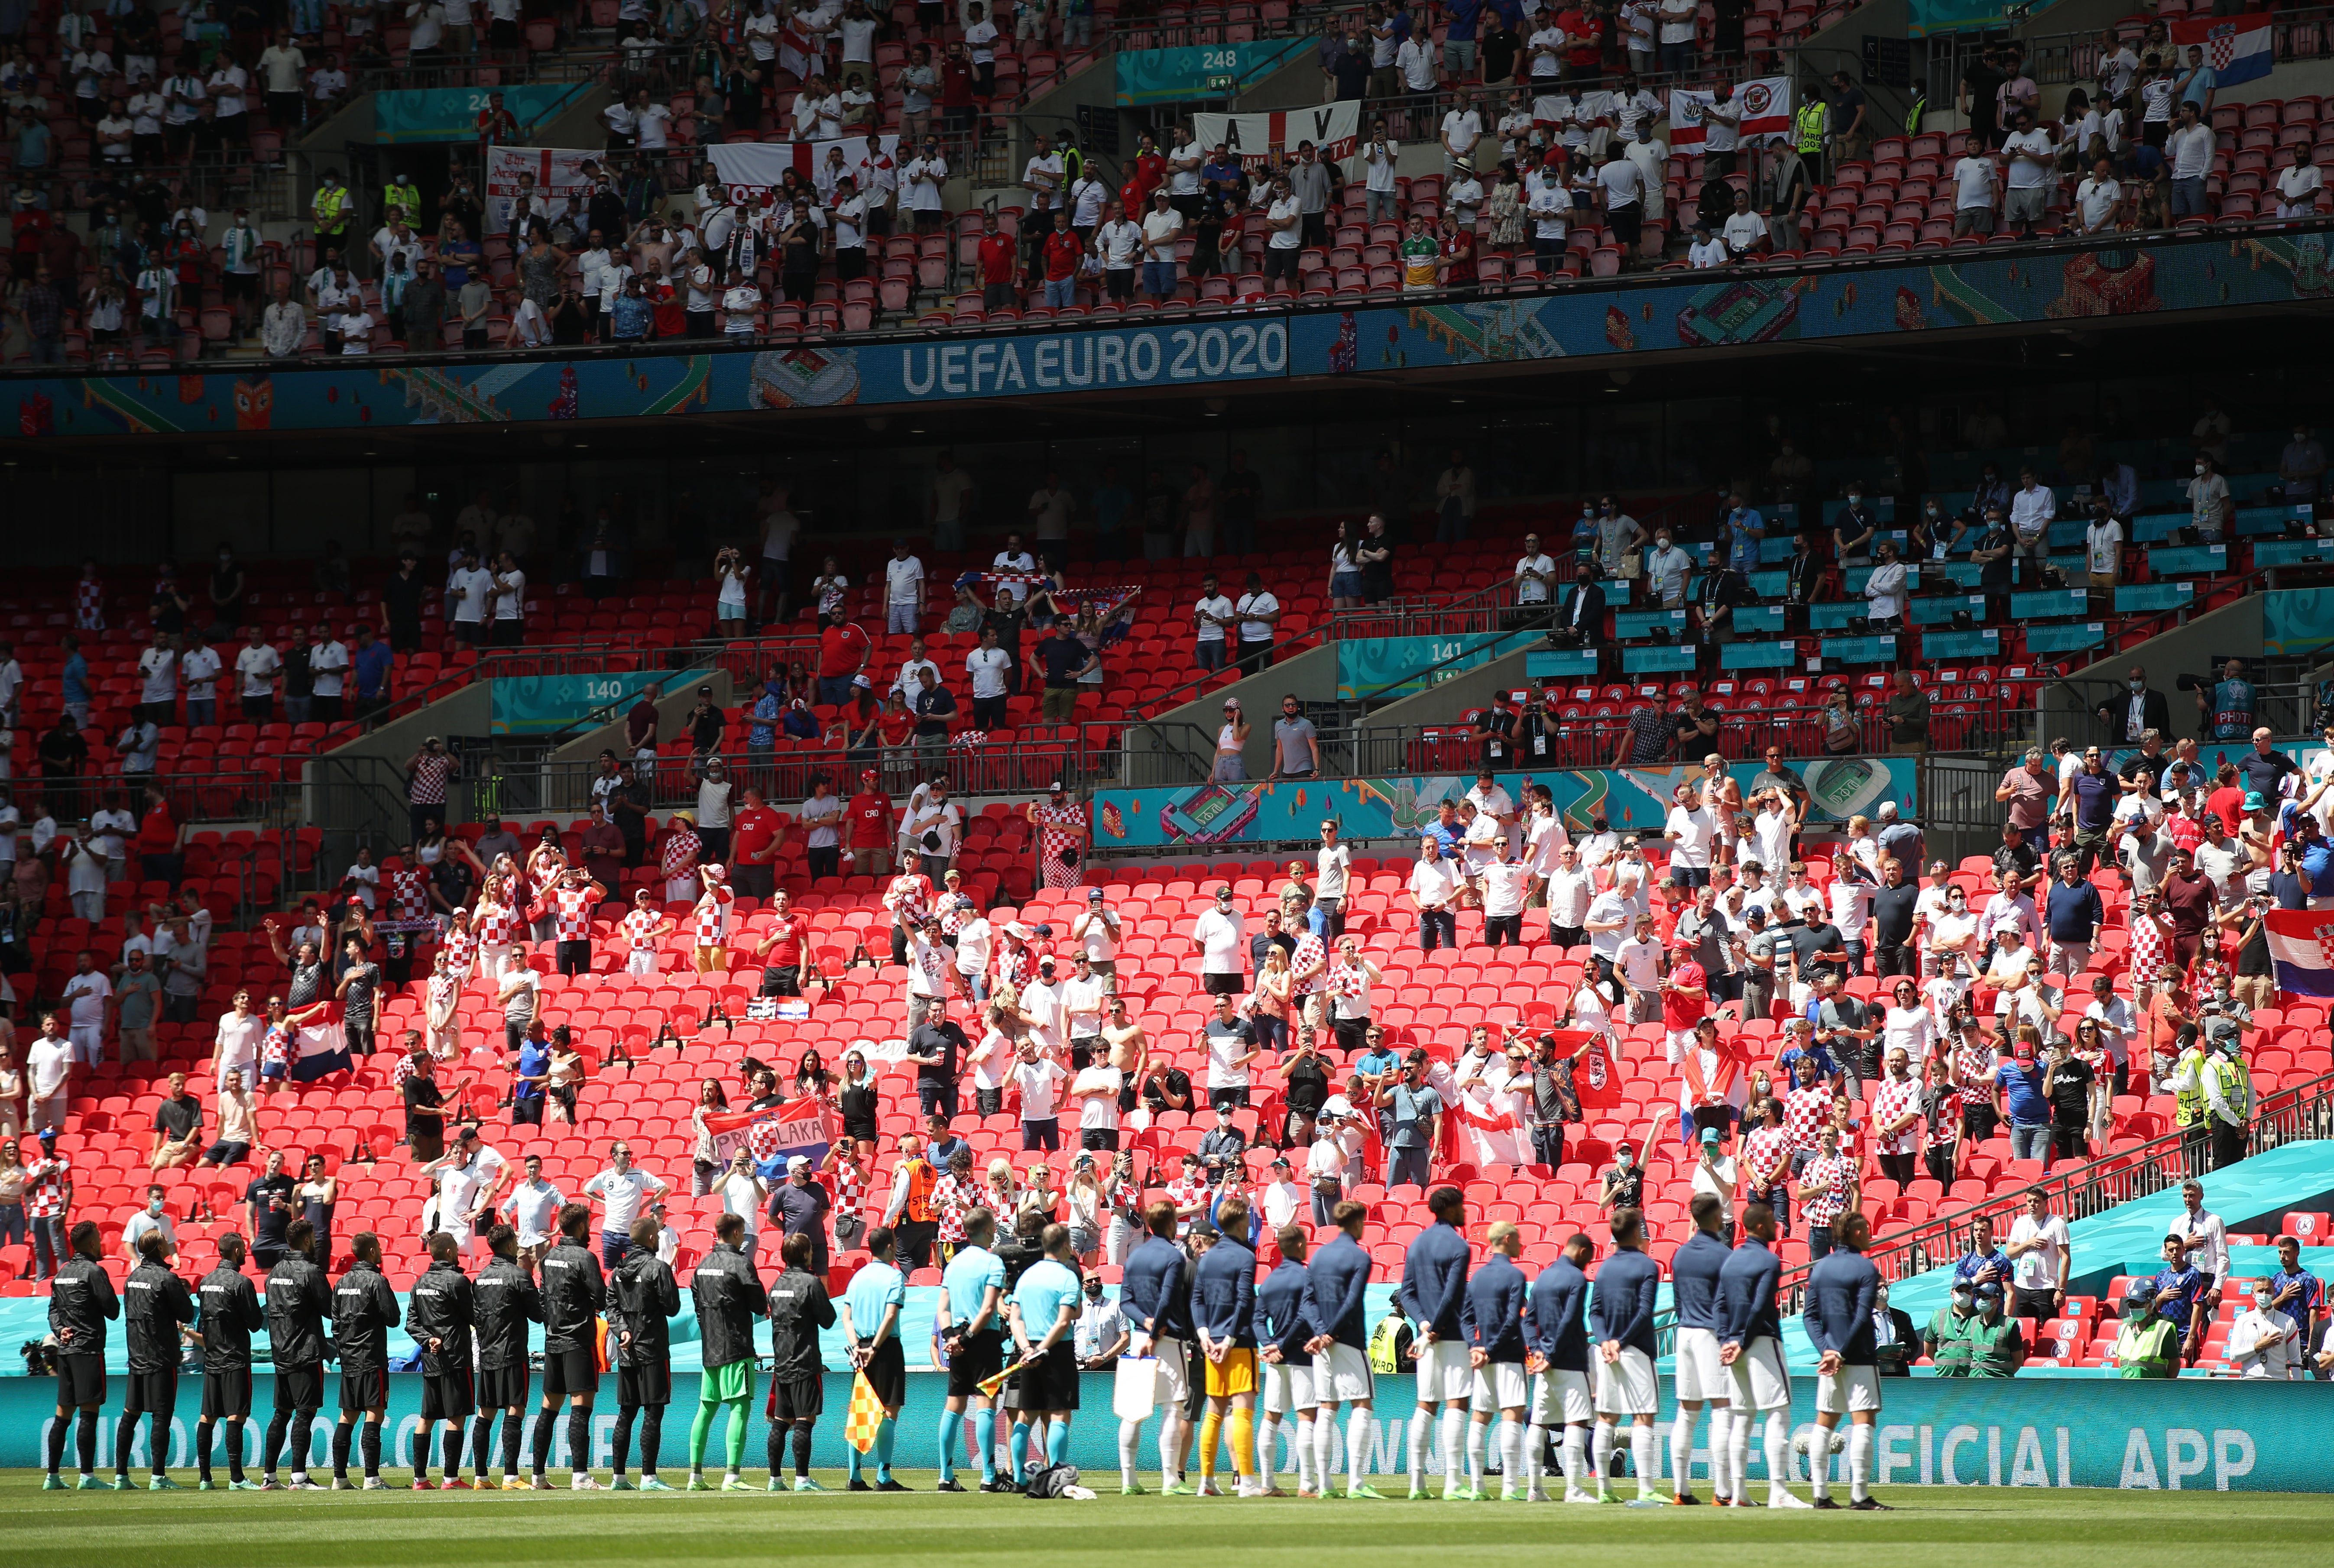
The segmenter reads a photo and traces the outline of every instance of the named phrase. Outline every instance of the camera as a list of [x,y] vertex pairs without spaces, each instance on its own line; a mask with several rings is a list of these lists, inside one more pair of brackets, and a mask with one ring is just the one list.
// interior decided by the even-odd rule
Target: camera
[[56,1375],[61,1369],[58,1350],[54,1343],[45,1340],[29,1340],[21,1344],[20,1352],[26,1363],[26,1375],[35,1377]]
[[2175,677],[2175,689],[2185,692],[2190,692],[2206,688],[2207,683],[2204,678],[2188,674],[2182,674]]

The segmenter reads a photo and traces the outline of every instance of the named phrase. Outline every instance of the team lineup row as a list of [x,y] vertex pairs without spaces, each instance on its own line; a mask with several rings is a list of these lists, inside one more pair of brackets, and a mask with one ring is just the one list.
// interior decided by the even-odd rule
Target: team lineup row
[[[337,1284],[312,1260],[313,1227],[297,1220],[260,1296],[239,1234],[221,1236],[219,1267],[189,1288],[149,1236],[120,1295],[104,1272],[95,1225],[76,1225],[49,1306],[59,1390],[43,1487],[62,1490],[65,1444],[77,1434],[82,1489],[105,1487],[95,1471],[109,1323],[122,1322],[129,1369],[111,1487],[124,1490],[140,1417],[151,1422],[154,1488],[176,1489],[162,1464],[185,1348],[198,1348],[204,1384],[195,1448],[203,1489],[216,1489],[211,1454],[224,1425],[230,1489],[311,1489],[304,1435],[284,1471],[286,1433],[309,1433],[326,1398],[325,1363],[340,1364],[332,1487],[347,1490],[352,1448],[368,1489],[379,1489],[391,1329],[402,1325],[420,1351],[422,1419],[412,1438],[413,1487],[429,1490],[429,1452],[442,1425],[444,1486],[541,1489],[564,1409],[573,1490],[601,1489],[590,1470],[592,1408],[606,1364],[617,1373],[612,1488],[671,1490],[656,1474],[662,1417],[673,1396],[670,1320],[681,1311],[681,1284],[657,1254],[656,1222],[642,1217],[614,1270],[603,1274],[584,1205],[560,1211],[558,1241],[530,1269],[508,1225],[487,1231],[488,1262],[471,1277],[450,1234],[430,1237],[431,1264],[402,1308],[381,1271],[379,1238],[361,1233]],[[1428,1497],[1424,1464],[1439,1422],[1445,1500],[1482,1500],[1487,1454],[1496,1454],[1503,1501],[1543,1501],[1553,1449],[1568,1502],[1612,1503],[1615,1452],[1631,1454],[1640,1504],[1697,1503],[1685,1477],[1702,1412],[1715,1502],[1746,1507],[1751,1429],[1762,1419],[1770,1506],[1808,1507],[1789,1490],[1789,1389],[1782,1351],[1775,1216],[1763,1203],[1745,1206],[1741,1243],[1729,1246],[1716,1199],[1693,1200],[1694,1233],[1670,1265],[1677,1323],[1668,1488],[1655,1450],[1658,1264],[1647,1255],[1642,1211],[1615,1210],[1608,1251],[1576,1234],[1536,1279],[1525,1276],[1514,1225],[1490,1225],[1484,1262],[1471,1269],[1462,1194],[1446,1186],[1427,1196],[1434,1221],[1410,1242],[1397,1296],[1411,1323],[1416,1404],[1408,1429],[1410,1497]],[[1122,1362],[1116,1407],[1122,1493],[1135,1495],[1142,1427],[1155,1411],[1162,1492],[1218,1496],[1218,1449],[1228,1448],[1239,1496],[1279,1496],[1272,1461],[1286,1421],[1301,1496],[1378,1498],[1365,1478],[1376,1392],[1365,1300],[1372,1269],[1361,1204],[1336,1205],[1334,1235],[1316,1249],[1297,1225],[1278,1231],[1279,1262],[1259,1279],[1259,1218],[1235,1195],[1182,1230],[1172,1203],[1149,1205],[1119,1293],[1135,1376]],[[856,1375],[846,1427],[851,1490],[901,1491],[891,1460],[908,1379],[900,1330],[908,1293],[888,1228],[867,1236],[870,1260],[832,1300],[804,1235],[786,1237],[780,1271],[766,1284],[743,1250],[743,1219],[727,1214],[689,1281],[704,1370],[690,1442],[690,1490],[749,1490],[739,1464],[758,1367],[756,1319],[768,1324],[769,1491],[787,1490],[780,1461],[791,1448],[794,1491],[818,1491],[809,1463],[825,1385],[819,1332],[840,1324]],[[988,1209],[972,1210],[935,1301],[935,1331],[948,1366],[939,1489],[962,1492],[954,1457],[970,1435],[986,1491],[1019,1493],[1066,1469],[1082,1371],[1070,1338],[1086,1293],[1066,1227],[1029,1222],[1002,1239]],[[1882,1509],[1867,1490],[1881,1386],[1873,1343],[1878,1272],[1862,1255],[1870,1227],[1851,1213],[1806,1284],[1804,1325],[1818,1355],[1816,1420],[1825,1445],[1845,1448],[1851,1508]],[[256,1333],[266,1331],[275,1393],[257,1481],[244,1473]],[[530,1470],[519,1463],[531,1385],[528,1324],[544,1326]],[[726,1477],[707,1481],[704,1455],[716,1424],[726,1424]],[[1829,1463],[1810,1463],[1814,1507],[1832,1507]],[[1345,1487],[1332,1486],[1340,1409],[1345,1413]],[[502,1479],[488,1476],[498,1414]],[[641,1480],[626,1475],[637,1424]]]

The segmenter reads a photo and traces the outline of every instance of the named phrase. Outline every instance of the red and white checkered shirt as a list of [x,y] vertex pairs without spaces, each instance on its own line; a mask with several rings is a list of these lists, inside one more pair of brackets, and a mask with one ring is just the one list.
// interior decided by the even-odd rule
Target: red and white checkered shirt
[[450,755],[424,755],[416,759],[410,779],[409,802],[415,805],[442,804],[446,802],[448,784],[456,765]]
[[394,1057],[391,1066],[391,1090],[394,1092],[400,1092],[404,1083],[416,1075],[410,1054],[400,1053]]
[[654,952],[657,943],[656,933],[664,918],[656,910],[636,908],[623,918],[621,928],[629,940],[631,950],[636,952]]
[[433,1012],[449,1009],[450,1005],[458,1005],[461,984],[451,973],[443,975],[434,974],[430,976],[426,990],[427,1007]]
[[834,1209],[836,1213],[845,1215],[858,1214],[863,1204],[866,1174],[856,1162],[852,1160],[839,1160],[832,1175],[834,1190]]
[[1830,1226],[1841,1214],[1857,1168],[1854,1162],[1844,1156],[1837,1155],[1828,1157],[1818,1154],[1803,1166],[1797,1180],[1802,1184],[1823,1182],[1827,1189],[1806,1201],[1801,1216],[1808,1226]]
[[26,1169],[23,1199],[27,1216],[34,1218],[55,1217],[62,1212],[63,1188],[70,1176],[70,1160],[62,1155],[35,1159]]
[[471,931],[482,945],[506,946],[514,940],[518,922],[517,911],[513,907],[495,901],[489,898],[481,898],[473,911]]
[[261,1050],[262,1067],[280,1067],[287,1069],[297,1054],[294,1029],[287,1022],[272,1025],[264,1036]]
[[1913,1153],[1916,1149],[1921,1130],[1918,1116],[1900,1132],[1891,1136],[1878,1130],[1903,1115],[1917,1112],[1921,1096],[1921,1084],[1910,1078],[1901,1082],[1891,1080],[1883,1082],[1873,1101],[1873,1122],[1880,1152],[1895,1155]]
[[1791,1091],[1785,1101],[1785,1127],[1794,1149],[1808,1150],[1816,1147],[1818,1131],[1829,1121],[1833,1092],[1828,1084],[1818,1083]]
[[1330,996],[1342,998],[1354,998],[1362,995],[1367,985],[1366,969],[1346,966],[1341,957],[1332,962],[1326,973],[1326,989]]
[[998,985],[1013,986],[1018,990],[1026,984],[1033,969],[1034,957],[1032,950],[1026,947],[1018,949],[1008,949],[1000,945],[994,962],[995,977]]
[[660,863],[664,876],[669,880],[676,879],[690,872],[698,864],[702,844],[693,830],[685,827],[670,833],[662,848]]
[[2144,914],[2135,913],[2130,919],[2128,975],[2154,984],[2169,949],[2165,922]]
[[903,873],[896,877],[882,899],[883,907],[903,915],[909,925],[919,925],[931,915],[934,890],[930,879],[920,873]]
[[1990,1102],[1996,1057],[1990,1046],[1981,1044],[1962,1045],[1953,1055],[1954,1073],[1966,1101],[1974,1098],[1975,1102]]
[[389,874],[389,903],[393,915],[401,919],[420,919],[429,914],[428,875],[421,868],[404,868]]
[[[1308,931],[1299,938],[1291,959],[1291,971],[1301,972],[1311,967],[1320,964],[1326,959],[1326,948],[1320,938]],[[1310,996],[1325,990],[1325,970],[1294,984],[1293,995]]]
[[1964,1093],[1959,1089],[1949,1089],[1940,1092],[1936,1103],[1936,1121],[1928,1130],[1924,1145],[1932,1149],[1953,1143],[1960,1127],[1965,1101]]
[[477,954],[479,939],[475,930],[456,926],[448,928],[441,939],[441,948],[448,958],[451,968],[458,974],[466,974]]
[[[1179,1209],[1193,1205],[1201,1205],[1201,1212],[1204,1213],[1209,1187],[1204,1177],[1179,1178],[1165,1183],[1164,1197]],[[1187,1229],[1191,1222],[1190,1217],[1178,1219],[1179,1234]]]
[[969,1178],[960,1181],[951,1173],[943,1173],[937,1180],[933,1193],[933,1204],[939,1227],[938,1237],[943,1243],[960,1243],[966,1237],[963,1227],[964,1216],[983,1202],[984,1194],[978,1181]]
[[1788,1162],[1792,1150],[1791,1137],[1787,1127],[1759,1127],[1748,1134],[1743,1146],[1744,1165],[1747,1174],[1747,1191],[1763,1193],[1776,1184]]
[[941,931],[945,936],[955,937],[960,934],[966,913],[957,903],[953,898],[943,898],[940,916]]
[[561,942],[587,941],[591,938],[593,917],[598,904],[599,889],[592,884],[580,888],[564,886],[546,890],[537,908],[554,915],[556,922],[556,939]]
[[78,581],[76,590],[76,627],[82,630],[97,630],[105,629],[103,610],[104,586],[101,579],[84,578]]
[[708,890],[699,900],[695,912],[697,926],[697,945],[700,947],[717,947],[722,944],[726,933],[727,915],[734,895],[728,887],[718,885]]

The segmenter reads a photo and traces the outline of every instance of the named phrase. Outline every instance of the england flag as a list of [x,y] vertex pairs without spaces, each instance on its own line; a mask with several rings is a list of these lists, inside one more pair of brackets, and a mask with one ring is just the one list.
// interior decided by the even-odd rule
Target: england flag
[[2277,989],[2292,995],[2318,997],[2334,997],[2334,910],[2275,910],[2267,912],[2265,936],[2274,965]]
[[2199,17],[2169,21],[2168,30],[2185,62],[2188,46],[2202,46],[2205,63],[2214,73],[2216,91],[2270,75],[2273,65],[2274,42],[2270,12],[2243,15]]

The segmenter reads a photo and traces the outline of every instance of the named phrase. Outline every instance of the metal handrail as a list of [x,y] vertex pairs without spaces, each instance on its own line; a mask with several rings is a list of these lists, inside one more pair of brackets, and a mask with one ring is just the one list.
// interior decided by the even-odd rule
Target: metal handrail
[[[549,362],[678,354],[692,356],[764,352],[771,342],[815,341],[838,347],[910,341],[951,342],[994,337],[1009,323],[987,322],[945,324],[919,317],[916,322],[854,332],[772,332],[741,344],[681,340],[559,346],[536,350],[492,349],[476,353],[439,349],[373,355],[402,365]],[[1986,244],[1983,256],[2029,258],[2079,255],[2143,240],[2160,245],[2204,245],[2226,249],[2233,235],[2259,226],[2288,236],[2334,233],[2334,214],[2305,220],[2262,219],[2221,225],[2205,231],[2131,231],[2106,236],[2067,236]],[[1079,318],[1078,326],[1126,328],[1229,316],[1285,318],[1350,312],[1357,303],[1351,298],[1277,296],[1266,302],[1178,304],[1161,310]],[[1838,272],[1884,274],[1899,266],[1927,266],[1929,252],[1908,252],[1901,255],[1785,257],[1737,267],[1732,273],[1768,276],[1814,276]],[[1655,274],[1511,279],[1504,290],[1509,294],[1557,292],[1593,295],[1644,286]],[[122,365],[38,366],[13,363],[0,370],[0,380],[121,374]],[[1468,303],[1482,296],[1464,289],[1413,292],[1398,298],[1411,307]],[[1368,297],[1371,308],[1395,303],[1395,295]],[[316,368],[339,369],[318,355]]]
[[[2208,1162],[2197,1140],[2176,1130],[2064,1170],[2046,1173],[2015,1193],[1997,1193],[1910,1227],[1876,1238],[1865,1253],[1886,1279],[1902,1279],[1931,1269],[1965,1252],[1976,1220],[2006,1218],[2023,1205],[2027,1190],[2040,1187],[2056,1211],[2070,1220],[2086,1217],[2205,1175]],[[2334,1073],[2261,1098],[2252,1121],[2248,1154],[2258,1154],[2292,1142],[2334,1139]],[[1800,1264],[1784,1271],[1780,1285],[1783,1294],[1795,1300],[1811,1265]]]

